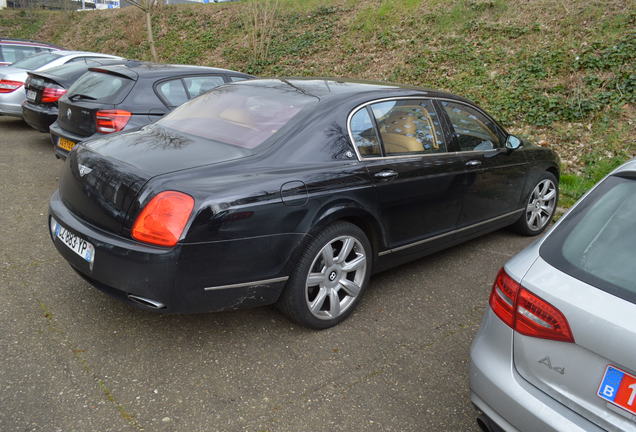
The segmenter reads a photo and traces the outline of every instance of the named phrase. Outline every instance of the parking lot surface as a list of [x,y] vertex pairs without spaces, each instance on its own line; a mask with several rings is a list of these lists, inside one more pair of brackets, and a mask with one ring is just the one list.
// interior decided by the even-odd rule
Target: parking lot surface
[[207,431],[301,432],[343,431],[478,431],[468,395],[468,350],[483,314],[494,275],[505,261],[533,240],[502,231],[375,276],[359,307],[348,320],[333,329],[317,332],[295,326],[271,307],[224,313],[192,315],[161,315],[135,309],[100,292],[79,278],[56,252],[48,236],[47,217],[48,199],[56,187],[63,163],[54,158],[48,136],[35,131],[18,119],[0,117],[1,234],[0,331],[0,431]]

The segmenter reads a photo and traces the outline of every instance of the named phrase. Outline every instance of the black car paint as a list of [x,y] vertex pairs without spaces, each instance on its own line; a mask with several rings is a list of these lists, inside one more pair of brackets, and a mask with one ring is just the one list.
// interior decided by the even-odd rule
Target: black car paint
[[36,78],[41,80],[45,83],[55,84],[67,89],[91,67],[121,64],[128,62],[128,60],[110,59],[96,59],[84,60],[85,67],[83,68],[74,70],[68,73],[56,73],[56,69],[28,73],[30,79],[25,85],[25,91],[33,90],[37,95],[34,101],[25,100],[22,105],[23,118],[27,124],[38,131],[48,133],[50,125],[54,123],[59,115],[58,101],[46,103],[41,101],[43,86],[34,84],[32,80]]
[[69,152],[57,146],[58,139],[62,137],[77,143],[106,135],[95,131],[95,113],[99,110],[121,109],[133,113],[122,132],[135,130],[153,122],[172,110],[156,90],[157,84],[170,79],[214,75],[222,77],[226,83],[231,81],[229,77],[253,78],[252,76],[238,72],[224,69],[198,66],[154,64],[145,62],[130,61],[124,65],[99,67],[90,69],[124,77],[131,80],[131,84],[121,90],[118,94],[118,99],[109,102],[80,99],[71,101],[67,95],[63,96],[59,101],[59,117],[49,128],[52,143],[55,154],[61,158],[66,158]]
[[[51,199],[50,215],[97,247],[94,269],[57,240],[53,243],[73,268],[98,288],[124,298],[129,293],[162,302],[165,312],[201,312],[274,303],[278,298],[305,242],[335,220],[346,220],[362,227],[373,245],[375,273],[516,222],[534,181],[547,170],[558,174],[558,159],[552,151],[525,142],[519,150],[502,149],[465,153],[458,152],[447,123],[445,133],[450,138],[449,153],[368,161],[357,160],[347,127],[348,116],[358,105],[377,99],[399,97],[442,98],[471,103],[447,93],[392,86],[295,80],[282,82],[297,90],[318,95],[320,102],[299,115],[257,151],[241,158],[228,157],[209,165],[204,158],[192,159],[205,143],[189,142],[187,137],[172,136],[156,139],[153,125],[133,133],[107,137],[79,146],[68,158],[59,190]],[[178,246],[169,249],[146,245],[131,239],[131,229],[136,217],[153,196],[166,189],[189,193],[195,200],[195,208]],[[140,142],[139,157],[119,161],[108,148]],[[386,169],[397,169],[399,177],[386,181],[377,180],[373,173]],[[476,211],[464,208],[467,201],[494,217],[476,217]],[[82,179],[77,164],[93,167],[93,172]],[[485,162],[473,168],[465,163],[476,158]]]

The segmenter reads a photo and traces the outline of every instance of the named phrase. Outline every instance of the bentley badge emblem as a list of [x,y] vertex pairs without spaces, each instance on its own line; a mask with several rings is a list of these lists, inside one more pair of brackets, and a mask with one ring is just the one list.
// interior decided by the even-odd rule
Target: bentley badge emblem
[[80,177],[83,177],[91,172],[92,172],[92,168],[79,164],[78,165],[78,169]]

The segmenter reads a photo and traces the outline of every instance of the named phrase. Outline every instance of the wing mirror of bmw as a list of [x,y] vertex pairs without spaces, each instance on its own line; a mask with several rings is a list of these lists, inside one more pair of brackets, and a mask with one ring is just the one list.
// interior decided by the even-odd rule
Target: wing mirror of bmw
[[521,140],[517,137],[513,135],[509,135],[506,141],[505,145],[507,149],[514,150],[518,149],[521,145],[522,144]]

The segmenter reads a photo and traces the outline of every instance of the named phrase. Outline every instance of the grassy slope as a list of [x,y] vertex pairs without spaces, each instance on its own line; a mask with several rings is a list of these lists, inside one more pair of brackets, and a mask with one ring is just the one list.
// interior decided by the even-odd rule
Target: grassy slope
[[[279,0],[282,6],[271,32],[272,40],[267,57],[255,55],[250,45],[244,4],[171,6],[161,8],[154,17],[159,54],[163,61],[220,66],[261,75],[328,76],[386,80],[444,89],[472,98],[502,121],[510,130],[552,147],[561,155],[565,174],[562,179],[564,204],[569,204],[608,170],[636,153],[634,114],[636,75],[636,7],[633,0],[532,0]],[[54,42],[73,49],[99,50],[133,58],[148,59],[142,15],[133,8],[114,11],[67,13],[1,11],[0,32],[4,36],[30,37]]]

